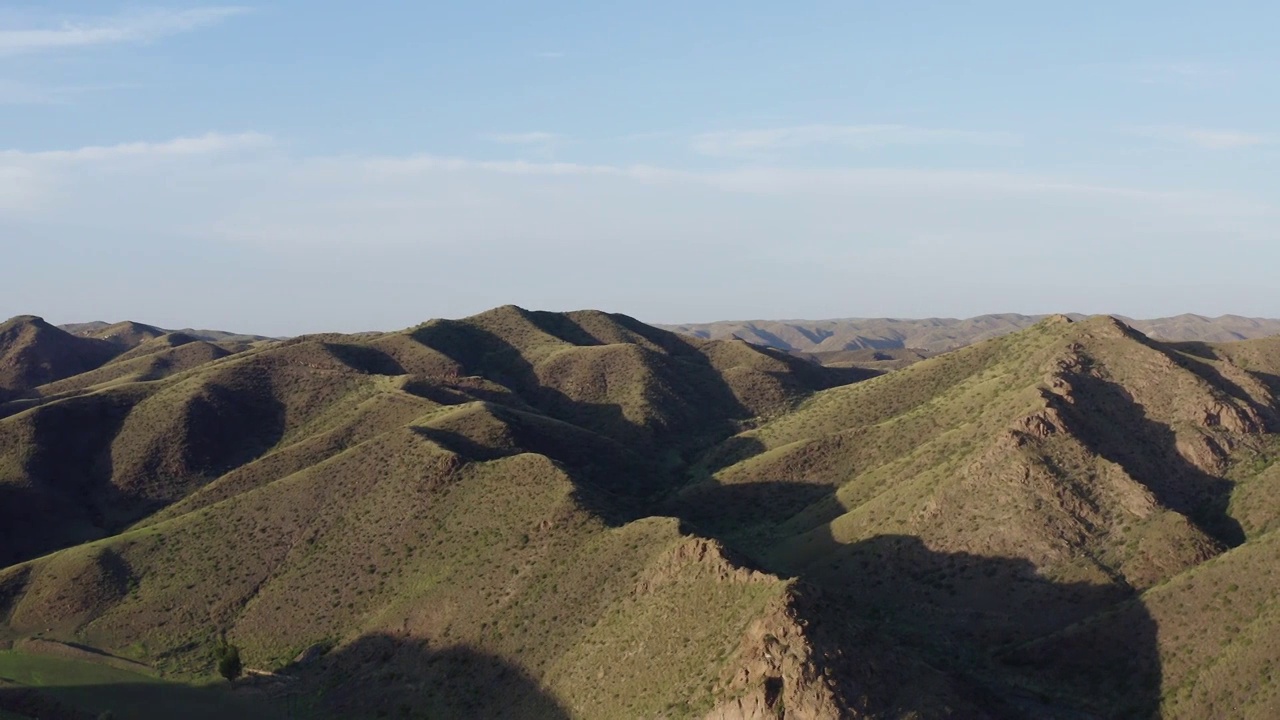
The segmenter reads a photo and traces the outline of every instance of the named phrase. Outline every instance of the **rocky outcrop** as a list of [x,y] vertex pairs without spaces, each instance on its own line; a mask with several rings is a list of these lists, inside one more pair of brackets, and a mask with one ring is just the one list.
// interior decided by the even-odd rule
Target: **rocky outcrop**
[[779,718],[794,718],[798,720],[819,720],[863,717],[843,703],[828,670],[823,667],[823,658],[815,650],[809,634],[810,623],[800,615],[797,594],[789,591],[771,612],[753,622],[745,634],[737,653],[733,673],[726,679],[723,691],[735,697],[720,704],[704,717],[708,720],[761,720]]
[[717,540],[691,536],[682,541],[658,559],[636,586],[636,595],[650,594],[680,578],[688,579],[690,575],[688,571],[692,567],[695,576],[712,577],[721,582],[757,582],[780,581],[776,576],[747,568],[743,559],[733,556],[725,546]]

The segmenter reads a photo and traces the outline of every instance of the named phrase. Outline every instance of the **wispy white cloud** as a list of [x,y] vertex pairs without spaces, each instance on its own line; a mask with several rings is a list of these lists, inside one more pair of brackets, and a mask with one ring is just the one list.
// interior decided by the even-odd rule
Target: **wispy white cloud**
[[[86,298],[134,290],[148,307],[181,295],[181,286],[207,280],[208,268],[186,272],[189,257],[219,258],[264,280],[244,285],[273,289],[237,299],[245,311],[305,303],[359,327],[379,308],[405,305],[406,324],[427,314],[448,314],[508,302],[552,308],[596,306],[682,318],[698,307],[699,314],[832,314],[830,307],[848,307],[848,314],[935,314],[963,297],[993,306],[1060,305],[1070,298],[1091,297],[1100,305],[1152,294],[1120,292],[1150,279],[1168,286],[1161,302],[1181,303],[1186,287],[1208,276],[1231,276],[1223,306],[1251,309],[1245,287],[1266,288],[1268,262],[1233,264],[1232,257],[1272,257],[1280,216],[1272,199],[1202,192],[1181,192],[1045,174],[920,168],[786,167],[751,161],[707,169],[412,155],[293,156],[287,144],[261,147],[265,137],[246,133],[40,152],[0,153],[0,227],[29,251],[30,266],[59,266],[59,255],[84,249],[86,257],[181,256],[184,262],[95,270],[86,259],[76,287]],[[902,288],[909,286],[927,292],[919,311],[902,310]],[[40,276],[8,294],[30,303],[49,278]],[[422,268],[448,268],[423,285]],[[1205,243],[1233,250],[1205,256]]]
[[1214,129],[1173,126],[1150,126],[1136,129],[1136,133],[1146,137],[1163,141],[1190,145],[1204,149],[1215,150],[1231,150],[1272,144],[1276,142],[1275,136],[1265,134],[1228,129]]
[[24,54],[119,44],[142,43],[216,24],[228,18],[248,12],[247,8],[235,6],[218,6],[174,10],[158,9],[84,20],[62,20],[50,27],[14,29],[0,29],[0,56]]
[[0,105],[53,105],[67,102],[71,94],[62,89],[51,87],[42,87],[25,83],[0,80]]
[[556,133],[541,131],[527,131],[529,132],[502,133],[483,135],[483,139],[503,145],[523,147],[530,156],[546,161],[554,160],[558,152],[568,140],[566,136]]
[[[524,160],[489,160],[431,155],[291,157],[263,134],[243,133],[37,152],[0,151],[0,211],[29,222],[109,227],[121,233],[196,236],[272,246],[325,245],[455,247],[461,242],[511,250],[532,242],[597,250],[602,242],[640,248],[660,241],[677,256],[690,244],[709,243],[724,252],[739,241],[744,252],[764,253],[782,237],[812,249],[811,259],[854,242],[868,243],[872,255],[922,237],[950,237],[1022,258],[1033,245],[1044,259],[1084,237],[1093,242],[1141,243],[1127,234],[1141,226],[1145,237],[1268,237],[1278,224],[1276,208],[1238,197],[1135,187],[1028,173],[919,168],[783,167],[752,163],[715,170]],[[971,257],[956,250],[955,261]]]
[[832,146],[863,150],[884,146],[956,143],[991,145],[1013,145],[1021,142],[1018,136],[1007,133],[925,128],[891,124],[849,125],[814,124],[788,127],[710,132],[696,135],[692,142],[693,149],[700,154],[729,157],[766,154],[779,151],[822,146]]
[[1203,86],[1226,81],[1235,77],[1237,70],[1225,64],[1201,61],[1183,60],[1179,61],[1145,61],[1116,66],[1107,66],[1107,71],[1122,78],[1145,84],[1184,86]]
[[[507,175],[543,176],[624,175],[630,174],[628,169],[611,165],[599,165],[563,162],[534,162],[522,160],[487,161],[462,158],[428,155],[413,155],[415,156],[366,158],[358,161],[358,165],[366,174],[383,177],[410,176],[434,172],[482,171]],[[341,162],[352,162],[349,157]]]
[[55,161],[61,162],[102,161],[126,158],[187,156],[204,155],[265,146],[272,143],[271,137],[262,133],[247,132],[234,134],[210,133],[192,137],[182,137],[160,142],[136,142],[102,146],[88,146],[67,150],[25,151],[12,149],[0,151],[0,160]]
[[537,131],[530,132],[489,134],[482,137],[488,140],[501,144],[524,145],[542,145],[559,142],[565,139],[561,134]]
[[50,85],[46,86],[0,80],[0,105],[60,105],[71,104],[81,97],[88,94],[120,89],[138,87],[129,83],[119,83],[75,86],[77,85]]
[[[272,137],[260,133],[247,132],[233,134],[211,133],[156,142],[134,142],[65,149],[32,151],[13,149],[0,150],[0,221],[8,213],[26,216],[38,215],[50,208],[76,205],[104,193],[128,192],[130,183],[141,178],[202,172],[191,164],[206,164],[224,156],[239,157],[240,153],[262,149],[272,144]],[[83,190],[82,176],[117,176],[125,179],[119,187],[100,185],[91,190]],[[259,163],[263,159],[256,155],[252,158]]]

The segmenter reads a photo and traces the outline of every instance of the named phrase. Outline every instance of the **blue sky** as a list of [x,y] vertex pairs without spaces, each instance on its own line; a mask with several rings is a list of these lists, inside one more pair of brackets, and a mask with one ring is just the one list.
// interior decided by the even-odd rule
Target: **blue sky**
[[129,318],[170,326],[217,326],[271,334],[403,327],[433,316],[460,316],[508,302],[541,309],[602,308],[659,323],[749,318],[963,316],[989,312],[1111,312],[1147,317],[1188,312],[1280,316],[1280,119],[1280,6],[1266,2],[970,2],[739,2],[531,3],[276,2],[229,5],[44,2],[0,7],[0,248],[7,272],[0,288],[0,316],[36,312],[55,322]]

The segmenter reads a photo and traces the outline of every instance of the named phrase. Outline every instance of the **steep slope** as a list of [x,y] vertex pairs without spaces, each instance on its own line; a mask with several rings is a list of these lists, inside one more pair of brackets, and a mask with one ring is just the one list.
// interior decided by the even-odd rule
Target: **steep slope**
[[102,340],[75,337],[53,326],[36,316],[18,316],[0,324],[0,402],[40,385],[76,375],[99,367],[121,351],[117,346]]
[[[1280,575],[1276,560],[1280,547],[1280,533],[1268,532],[1107,612],[1058,633],[1009,650],[1008,662],[1039,668],[1042,673],[1071,678],[1071,690],[1079,695],[1114,696],[1119,689],[1118,667],[1097,667],[1092,661],[1099,647],[1151,645],[1155,651],[1122,665],[1128,673],[1142,672],[1160,679],[1160,708],[1164,718],[1230,717],[1251,720],[1265,720],[1280,715],[1280,691],[1275,674],[1280,655],[1280,605],[1275,602]],[[1160,631],[1148,638],[1153,627]]]
[[991,706],[1026,710],[1027,696],[1050,700],[1032,714],[1080,711],[1144,715],[1160,704],[1159,676],[1118,674],[1137,655],[1150,667],[1159,668],[1152,618],[1130,619],[1142,643],[1094,646],[1089,663],[1126,681],[1080,693],[1074,667],[1056,666],[1057,674],[1022,676],[999,653],[1116,607],[1249,539],[1280,517],[1280,502],[1246,490],[1270,480],[1261,470],[1273,445],[1277,401],[1265,377],[1226,359],[1235,349],[1196,355],[1148,339],[1117,320],[1097,317],[1077,324],[1058,316],[1018,333],[926,361],[869,382],[820,393],[795,412],[729,440],[703,458],[704,478],[685,489],[670,507],[702,529],[746,550],[766,568],[817,585],[841,600],[833,613],[812,620],[837,627],[869,615],[932,664],[992,694]]
[[[943,318],[909,319],[867,319],[859,318],[811,321],[801,320],[775,321],[732,321],[664,326],[674,331],[709,339],[727,339],[736,337],[747,341],[781,349],[821,353],[849,350],[914,348],[932,352],[948,351],[1030,327],[1046,317],[1042,315],[996,314],[965,319]],[[1144,321],[1121,317],[1122,321],[1154,338],[1170,341],[1224,342],[1280,335],[1280,320],[1242,317],[1230,315],[1213,318],[1190,314]],[[1069,315],[1074,320],[1084,319],[1083,315]]]

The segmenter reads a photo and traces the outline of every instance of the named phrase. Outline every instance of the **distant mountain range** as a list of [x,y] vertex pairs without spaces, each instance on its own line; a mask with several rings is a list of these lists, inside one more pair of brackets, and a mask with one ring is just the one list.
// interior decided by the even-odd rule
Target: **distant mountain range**
[[117,343],[133,345],[140,339],[145,340],[172,333],[178,333],[209,342],[253,342],[276,339],[264,336],[216,330],[205,330],[188,328],[172,330],[130,321],[111,323],[100,321],[91,321],[82,323],[71,323],[58,326],[62,330],[77,336],[109,340]]
[[[951,350],[1029,327],[1044,319],[1045,315],[993,314],[964,319],[944,318],[910,319],[868,319],[724,321],[660,326],[666,329],[708,339],[738,339],[781,349],[815,353],[867,349],[913,348],[937,352]],[[1280,335],[1280,320],[1225,315],[1213,318],[1190,314],[1147,320],[1116,317],[1152,338],[1170,341],[1226,342]],[[1074,320],[1085,319],[1084,315],[1068,314]]]

